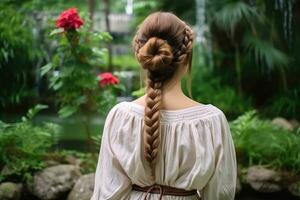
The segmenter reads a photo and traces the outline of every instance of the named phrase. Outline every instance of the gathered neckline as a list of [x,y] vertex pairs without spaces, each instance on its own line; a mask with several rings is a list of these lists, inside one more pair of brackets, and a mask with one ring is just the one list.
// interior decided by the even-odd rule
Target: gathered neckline
[[[170,110],[160,109],[161,112],[168,113],[182,113],[189,112],[191,110],[206,108],[207,106],[211,106],[211,104],[198,104],[200,105],[191,106],[186,108],[178,109]],[[129,103],[134,106],[140,108],[144,110],[145,108],[146,107],[140,104],[135,103],[131,101],[124,101],[128,103]]]
[[[210,104],[199,104],[201,105],[197,105],[181,109],[171,110],[160,110],[161,118],[161,122],[164,123],[176,122],[185,121],[192,121],[196,119],[203,119],[216,114],[217,109],[214,105]],[[131,101],[124,101],[121,103],[125,106],[122,108],[130,109],[128,110],[132,111],[138,115],[142,119],[144,115],[145,106],[135,103]]]

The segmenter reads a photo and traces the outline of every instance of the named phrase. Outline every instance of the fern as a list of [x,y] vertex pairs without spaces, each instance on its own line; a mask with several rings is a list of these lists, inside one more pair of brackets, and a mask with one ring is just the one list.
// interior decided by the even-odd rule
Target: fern
[[284,53],[278,49],[273,46],[270,42],[264,41],[250,35],[248,35],[243,39],[243,44],[249,52],[254,54],[254,56],[256,63],[263,66],[267,66],[269,70],[273,70],[276,67],[285,66],[287,65],[289,61],[289,57]]
[[287,169],[292,170],[296,172],[300,172],[300,136],[295,133],[287,131],[271,123],[271,121],[261,119],[257,116],[257,112],[254,110],[246,113],[230,123],[233,137],[235,144],[239,157],[239,161],[247,165],[259,164],[263,164],[272,166],[276,168]]
[[44,156],[52,146],[58,142],[59,138],[60,127],[58,125],[51,123],[45,123],[39,126],[35,126],[31,121],[36,114],[41,110],[47,107],[43,105],[38,105],[28,111],[27,115],[23,117],[21,122],[13,123],[8,124],[0,121],[0,168],[5,168],[8,170],[2,170],[0,177],[1,180],[4,180],[8,177],[14,177],[18,179],[22,179],[22,181],[26,181],[31,177],[28,175],[37,170],[41,169],[45,166],[43,158]]
[[228,32],[232,34],[233,34],[234,30],[238,23],[244,19],[245,19],[249,21],[259,18],[259,16],[254,8],[247,4],[243,2],[239,1],[235,2],[231,2],[227,4],[218,11],[215,15],[214,20],[219,27]]

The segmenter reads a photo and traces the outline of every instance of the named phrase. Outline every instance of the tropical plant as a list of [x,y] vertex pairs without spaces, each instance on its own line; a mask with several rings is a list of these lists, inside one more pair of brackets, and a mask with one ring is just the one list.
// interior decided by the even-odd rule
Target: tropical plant
[[285,68],[289,62],[289,58],[284,52],[274,45],[274,41],[276,40],[276,32],[268,20],[263,9],[266,5],[263,3],[258,3],[254,6],[244,1],[236,0],[228,0],[219,2],[213,1],[210,2],[210,12],[214,14],[210,21],[210,23],[216,26],[227,33],[230,43],[234,49],[234,64],[235,68],[237,85],[239,94],[242,94],[242,72],[243,68],[246,64],[244,61],[246,57],[254,58],[256,64],[265,71],[278,70],[281,76],[281,80],[283,89],[287,88]]
[[236,150],[238,159],[241,163],[248,166],[256,164],[260,164],[282,169],[286,169],[298,172],[300,171],[300,136],[292,132],[285,130],[280,127],[275,125],[269,120],[258,118],[257,111],[253,110],[242,115],[235,120],[230,123],[231,129]]
[[193,77],[192,82],[193,82],[192,87],[192,95],[194,99],[200,102],[205,103],[209,103],[217,106],[221,109],[227,114],[229,118],[233,119],[247,111],[253,109],[252,105],[252,101],[250,97],[242,96],[238,95],[233,87],[223,82],[220,77],[214,74],[212,69],[205,68],[203,67],[195,66],[192,72]]
[[289,89],[288,90],[278,94],[269,100],[268,104],[264,110],[264,112],[267,116],[274,117],[280,116],[289,118],[300,119],[300,100],[299,102],[300,96],[300,89],[297,87]]
[[7,2],[0,2],[0,15],[1,19],[0,24],[0,83],[1,87],[0,94],[0,108],[6,108],[10,106],[18,104],[35,95],[32,81],[33,77],[32,72],[34,68],[34,63],[40,52],[38,48],[32,44],[34,44],[33,34],[31,30],[32,26],[31,19],[28,15],[22,11],[22,4],[17,6],[7,1]]
[[57,124],[44,122],[43,124],[38,126],[33,123],[33,118],[39,111],[47,108],[47,106],[38,104],[34,108],[30,109],[26,115],[21,118],[21,122],[11,123],[7,123],[0,121],[0,167],[1,171],[0,178],[0,182],[8,178],[16,179],[20,179],[23,181],[30,181],[32,173],[45,167],[44,156],[49,151],[52,146],[58,142],[59,136],[60,128]]

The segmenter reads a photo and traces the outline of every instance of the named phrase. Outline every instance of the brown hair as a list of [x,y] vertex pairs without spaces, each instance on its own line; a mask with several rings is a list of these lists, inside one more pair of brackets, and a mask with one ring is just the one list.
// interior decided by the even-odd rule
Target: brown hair
[[158,151],[160,143],[160,111],[162,95],[162,87],[164,82],[172,78],[178,67],[188,65],[188,71],[190,72],[191,68],[193,37],[193,31],[186,23],[173,14],[168,12],[155,12],[148,16],[139,26],[136,34],[133,40],[133,46],[136,57],[144,70],[145,68],[147,75],[146,104],[145,108],[143,138],[144,136],[144,155],[151,168],[151,179],[155,181],[155,166],[157,159]]

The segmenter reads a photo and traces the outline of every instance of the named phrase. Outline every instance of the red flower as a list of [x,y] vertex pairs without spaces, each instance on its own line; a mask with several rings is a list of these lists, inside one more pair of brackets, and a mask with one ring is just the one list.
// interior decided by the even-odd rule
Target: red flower
[[102,87],[109,85],[114,85],[119,83],[119,79],[111,73],[109,72],[104,72],[106,73],[102,73],[98,75],[99,81],[99,85]]
[[83,25],[83,21],[78,14],[77,9],[78,8],[71,8],[62,12],[58,18],[57,17],[56,23],[56,27],[59,28],[64,28],[64,30],[72,29],[76,29],[81,28],[79,27]]

